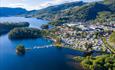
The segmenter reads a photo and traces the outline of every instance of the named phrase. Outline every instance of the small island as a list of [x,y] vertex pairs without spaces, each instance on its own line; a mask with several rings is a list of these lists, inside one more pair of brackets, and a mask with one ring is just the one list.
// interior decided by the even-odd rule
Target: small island
[[44,24],[40,27],[43,29],[49,29],[49,25],[48,24]]
[[36,28],[29,28],[24,27],[20,28],[15,28],[9,32],[8,37],[9,35],[9,39],[23,39],[34,38],[38,38],[42,37],[41,30],[40,30]]
[[24,55],[25,53],[25,49],[24,45],[18,45],[16,48],[16,53],[19,55]]

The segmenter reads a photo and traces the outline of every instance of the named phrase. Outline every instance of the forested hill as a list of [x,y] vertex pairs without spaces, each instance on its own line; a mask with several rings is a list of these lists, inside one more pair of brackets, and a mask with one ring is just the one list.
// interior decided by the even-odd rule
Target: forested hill
[[0,17],[10,16],[14,16],[22,14],[29,12],[28,11],[22,8],[14,8],[4,7],[0,7]]
[[84,21],[82,22],[87,21],[96,20],[101,21],[98,19],[103,19],[103,21],[105,21],[104,19],[108,19],[113,20],[113,18],[115,15],[115,1],[113,0],[104,0],[104,1],[89,3],[85,3],[81,1],[79,2],[74,2],[62,4],[60,5],[52,6],[36,11],[31,12],[27,14],[24,15],[27,17],[35,17],[45,19],[57,21],[65,22],[69,22]]
[[32,11],[27,13],[28,14],[22,14],[27,17],[32,17],[43,18],[50,19],[48,18],[53,18],[53,16],[54,16],[61,11],[71,8],[81,6],[85,4],[87,4],[81,1],[77,1],[78,2],[63,3],[65,4],[56,5],[47,7],[36,11]]
[[102,21],[100,22],[115,20],[114,17],[115,19],[115,0],[103,0],[105,1],[93,2],[87,3],[82,1],[72,2],[62,4],[58,5],[51,6],[38,10],[27,11],[27,10],[20,8],[14,8],[0,7],[0,17],[5,16],[13,16],[20,15],[26,17],[33,17],[40,18],[48,20],[50,20],[63,23],[72,22],[79,22],[94,21]]
[[[69,21],[74,21],[72,22],[77,21],[88,21],[97,19],[97,17],[101,15],[106,13],[107,11],[107,14],[110,13],[109,17],[112,13],[112,16],[115,12],[115,7],[112,7],[114,6],[110,4],[108,5],[103,3],[95,2],[96,3],[92,3],[88,4],[78,7],[71,8],[67,10],[65,10],[57,14],[56,13],[55,19],[61,20],[66,19]],[[99,13],[104,12],[101,14]]]

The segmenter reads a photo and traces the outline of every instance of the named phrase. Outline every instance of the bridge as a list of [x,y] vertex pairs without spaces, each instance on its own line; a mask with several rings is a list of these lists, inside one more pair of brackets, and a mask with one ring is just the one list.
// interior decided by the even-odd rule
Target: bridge
[[48,48],[54,46],[56,45],[54,45],[50,44],[52,45],[48,45],[40,46],[35,46],[31,48],[26,48],[26,50],[38,49],[43,48]]
[[35,46],[31,49],[37,49],[44,48],[48,48],[53,46],[55,45],[46,45],[42,46]]

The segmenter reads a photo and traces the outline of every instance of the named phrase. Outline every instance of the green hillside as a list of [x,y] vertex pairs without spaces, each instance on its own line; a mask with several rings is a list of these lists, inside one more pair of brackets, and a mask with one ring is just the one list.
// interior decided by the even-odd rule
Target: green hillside
[[108,0],[97,2],[85,3],[81,1],[82,2],[74,2],[62,4],[61,5],[51,6],[40,10],[34,11],[29,12],[27,16],[27,14],[24,14],[24,16],[29,17],[33,17],[45,19],[54,21],[58,21],[63,23],[72,22],[78,22],[81,21],[79,22],[93,21],[91,20],[98,22],[96,21],[103,22],[107,20],[107,19],[111,21],[111,20],[114,21],[115,19],[114,20],[115,16],[115,9],[114,0],[109,1]]

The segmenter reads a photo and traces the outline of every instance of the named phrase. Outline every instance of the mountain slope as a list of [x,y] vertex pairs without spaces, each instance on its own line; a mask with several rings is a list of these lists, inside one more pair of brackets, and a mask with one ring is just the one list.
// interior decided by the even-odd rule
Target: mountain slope
[[107,12],[110,12],[112,15],[113,17],[115,13],[115,6],[113,2],[114,0],[109,1],[107,0],[99,2],[88,3],[85,3],[81,1],[79,2],[74,2],[62,4],[61,5],[51,6],[37,11],[31,12],[25,15],[28,17],[35,17],[44,19],[57,21],[57,20],[65,22],[70,22],[83,21],[81,22],[89,21],[97,19],[97,15],[98,16],[100,12],[105,12],[103,11]]
[[81,5],[87,4],[81,1],[78,2],[74,2],[61,4],[60,5],[50,6],[46,8],[35,11],[28,12],[27,14],[23,14],[27,17],[31,17],[44,18],[46,19],[53,18],[53,14],[54,15],[59,12],[63,10],[67,9],[78,6],[83,6]]
[[9,16],[13,16],[22,14],[27,12],[27,10],[20,8],[12,8],[4,7],[0,7],[0,17]]
[[57,14],[56,16],[57,18],[55,19],[65,19],[65,18],[69,21],[87,21],[96,19],[97,16],[99,12],[106,11],[113,13],[115,9],[115,8],[111,8],[113,9],[109,8],[110,6],[111,5],[107,5],[100,3],[92,3],[90,4],[84,5],[80,7],[75,7],[68,10],[66,10]]

